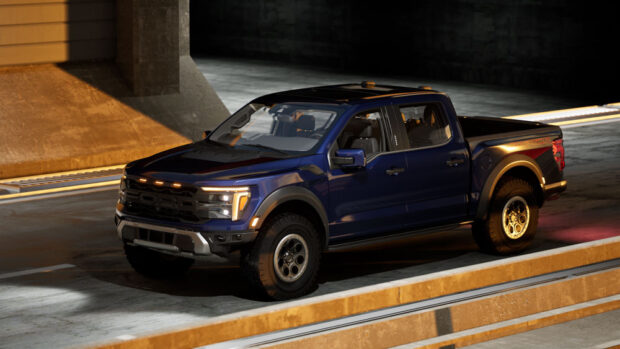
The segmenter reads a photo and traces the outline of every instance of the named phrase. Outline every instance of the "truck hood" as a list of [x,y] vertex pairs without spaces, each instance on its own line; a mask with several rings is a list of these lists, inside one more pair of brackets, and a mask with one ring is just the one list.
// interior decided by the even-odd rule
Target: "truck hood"
[[299,162],[288,160],[297,156],[268,151],[233,148],[208,141],[200,141],[165,151],[143,159],[135,161],[127,165],[127,174],[132,175],[179,181],[196,181],[241,178],[251,176],[255,173],[265,174],[277,170],[281,171],[287,168],[294,167]]

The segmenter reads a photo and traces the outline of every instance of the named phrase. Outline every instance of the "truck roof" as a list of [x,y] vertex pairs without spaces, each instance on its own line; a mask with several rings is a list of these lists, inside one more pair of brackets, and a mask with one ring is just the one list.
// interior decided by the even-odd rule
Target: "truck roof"
[[361,83],[354,83],[335,85],[313,87],[279,92],[267,95],[257,98],[254,102],[266,104],[271,104],[295,101],[302,102],[333,103],[339,104],[348,103],[358,103],[380,98],[388,98],[413,95],[418,94],[441,94],[441,92],[436,91],[427,86],[421,86],[417,88],[385,85],[377,85],[371,81],[365,81]]

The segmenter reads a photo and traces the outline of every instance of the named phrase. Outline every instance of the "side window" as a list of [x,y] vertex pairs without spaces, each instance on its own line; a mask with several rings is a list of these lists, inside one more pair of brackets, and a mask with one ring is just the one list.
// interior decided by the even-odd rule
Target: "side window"
[[403,106],[399,106],[400,114],[404,123],[410,148],[420,148],[443,144],[451,138],[451,130],[444,114],[438,104],[432,103],[430,104],[423,104]]
[[363,149],[367,157],[385,151],[386,147],[381,124],[381,114],[379,110],[370,110],[358,114],[351,118],[345,127],[337,140],[338,146],[341,149],[358,148]]

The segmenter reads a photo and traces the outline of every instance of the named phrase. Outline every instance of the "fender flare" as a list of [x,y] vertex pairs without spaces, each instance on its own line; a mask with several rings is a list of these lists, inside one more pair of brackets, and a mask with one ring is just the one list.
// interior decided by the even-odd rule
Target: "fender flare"
[[329,240],[329,228],[327,214],[320,199],[312,192],[310,190],[300,186],[287,186],[276,190],[267,196],[259,206],[256,211],[255,216],[260,218],[257,226],[252,229],[259,230],[263,223],[265,218],[279,206],[287,202],[295,200],[304,202],[313,208],[320,217],[325,236],[325,246]]
[[488,176],[481,192],[475,219],[485,219],[487,215],[492,196],[499,181],[506,173],[512,169],[519,167],[526,168],[534,174],[538,180],[538,184],[542,190],[544,186],[544,177],[542,171],[536,162],[527,156],[520,154],[513,154],[504,159],[497,164]]

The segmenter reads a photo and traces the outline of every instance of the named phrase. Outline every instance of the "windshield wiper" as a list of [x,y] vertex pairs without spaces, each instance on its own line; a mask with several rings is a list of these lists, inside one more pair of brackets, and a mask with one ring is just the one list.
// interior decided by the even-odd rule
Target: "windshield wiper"
[[279,149],[268,146],[261,144],[252,144],[245,143],[241,144],[238,144],[244,146],[249,146],[264,149],[271,151],[277,152],[286,155],[290,155],[289,153]]

